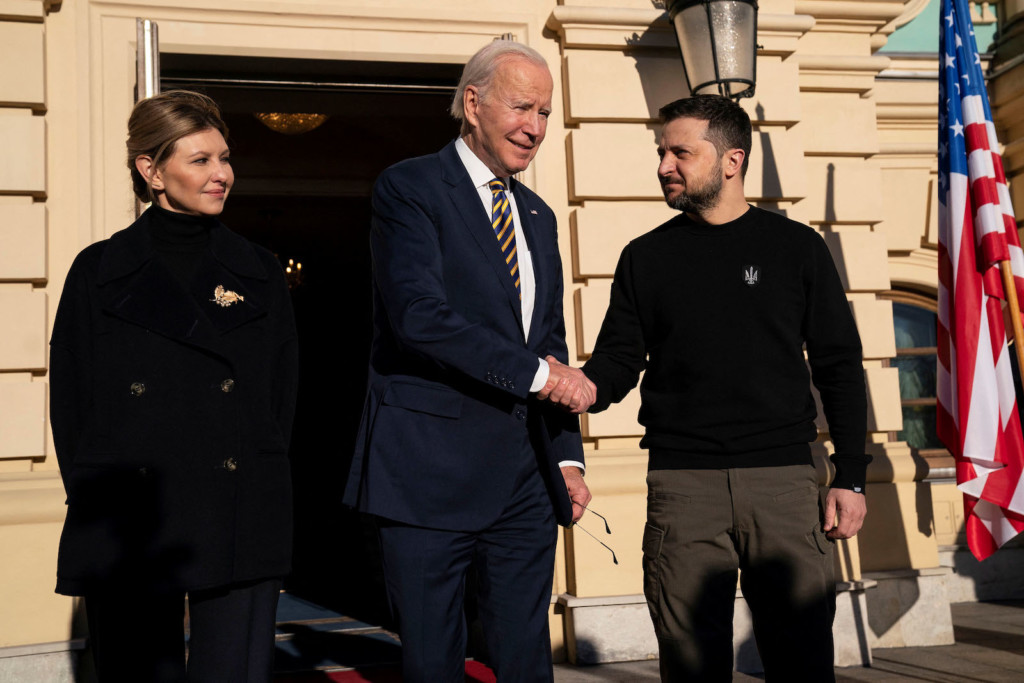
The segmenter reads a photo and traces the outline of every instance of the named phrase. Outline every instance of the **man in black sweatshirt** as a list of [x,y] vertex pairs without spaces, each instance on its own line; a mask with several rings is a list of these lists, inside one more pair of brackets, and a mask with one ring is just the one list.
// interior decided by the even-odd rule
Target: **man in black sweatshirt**
[[[755,636],[768,681],[834,681],[831,627],[835,609],[834,539],[853,538],[865,517],[866,401],[860,340],[839,278],[823,239],[811,228],[747,204],[742,186],[751,144],[750,118],[735,102],[720,96],[697,96],[662,107],[659,177],[668,204],[683,213],[626,246],[616,269],[608,311],[585,373],[598,387],[592,412],[603,410],[632,390],[644,370],[639,419],[647,431],[641,445],[649,450],[648,519],[643,540],[645,592],[659,642],[663,681],[731,680],[733,609],[737,576],[753,616]],[[811,379],[820,393],[833,445],[835,474],[823,504],[808,442],[816,440],[816,406],[810,390]]]

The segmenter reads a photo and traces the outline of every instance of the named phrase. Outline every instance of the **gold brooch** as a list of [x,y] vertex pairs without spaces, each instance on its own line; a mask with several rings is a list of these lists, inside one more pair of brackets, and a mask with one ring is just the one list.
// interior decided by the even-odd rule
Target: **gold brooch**
[[244,300],[244,296],[230,290],[226,290],[222,285],[218,285],[215,290],[214,295],[214,298],[210,300],[222,307],[227,307],[231,305]]

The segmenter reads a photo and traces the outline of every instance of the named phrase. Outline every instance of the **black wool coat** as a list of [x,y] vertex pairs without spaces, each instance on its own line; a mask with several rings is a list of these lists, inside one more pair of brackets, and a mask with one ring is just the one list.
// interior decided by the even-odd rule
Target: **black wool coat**
[[[84,249],[72,264],[59,305],[51,341],[50,391],[51,425],[69,506],[59,548],[57,592],[74,596],[108,588],[186,591],[287,574],[290,569],[292,528],[291,478],[287,454],[297,389],[297,342],[290,295],[275,256],[216,223],[188,292],[156,256],[148,229],[155,214],[151,209],[130,227]],[[224,288],[218,304],[215,291]]]

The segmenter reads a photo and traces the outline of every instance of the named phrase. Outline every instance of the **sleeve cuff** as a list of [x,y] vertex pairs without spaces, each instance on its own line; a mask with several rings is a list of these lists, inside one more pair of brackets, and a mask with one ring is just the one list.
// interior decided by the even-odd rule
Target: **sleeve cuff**
[[559,467],[575,466],[581,470],[585,475],[586,468],[584,463],[578,461],[570,460],[559,461]]
[[530,388],[530,392],[533,393],[540,391],[546,384],[550,373],[550,368],[546,360],[538,358],[538,368]]
[[836,469],[836,474],[831,484],[831,488],[851,490],[858,493],[865,493],[866,485],[866,474],[867,466],[871,459],[870,455],[864,454],[857,457],[841,456],[832,455],[830,458]]

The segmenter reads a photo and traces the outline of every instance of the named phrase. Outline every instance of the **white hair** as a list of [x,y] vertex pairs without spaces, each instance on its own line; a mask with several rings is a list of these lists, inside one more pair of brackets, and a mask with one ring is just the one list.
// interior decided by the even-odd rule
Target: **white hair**
[[522,57],[539,66],[547,67],[547,62],[539,52],[529,46],[510,40],[501,39],[494,41],[482,48],[470,58],[464,69],[450,108],[450,114],[465,125],[464,94],[467,86],[474,86],[478,89],[481,99],[485,98],[489,87],[499,67],[510,58]]

